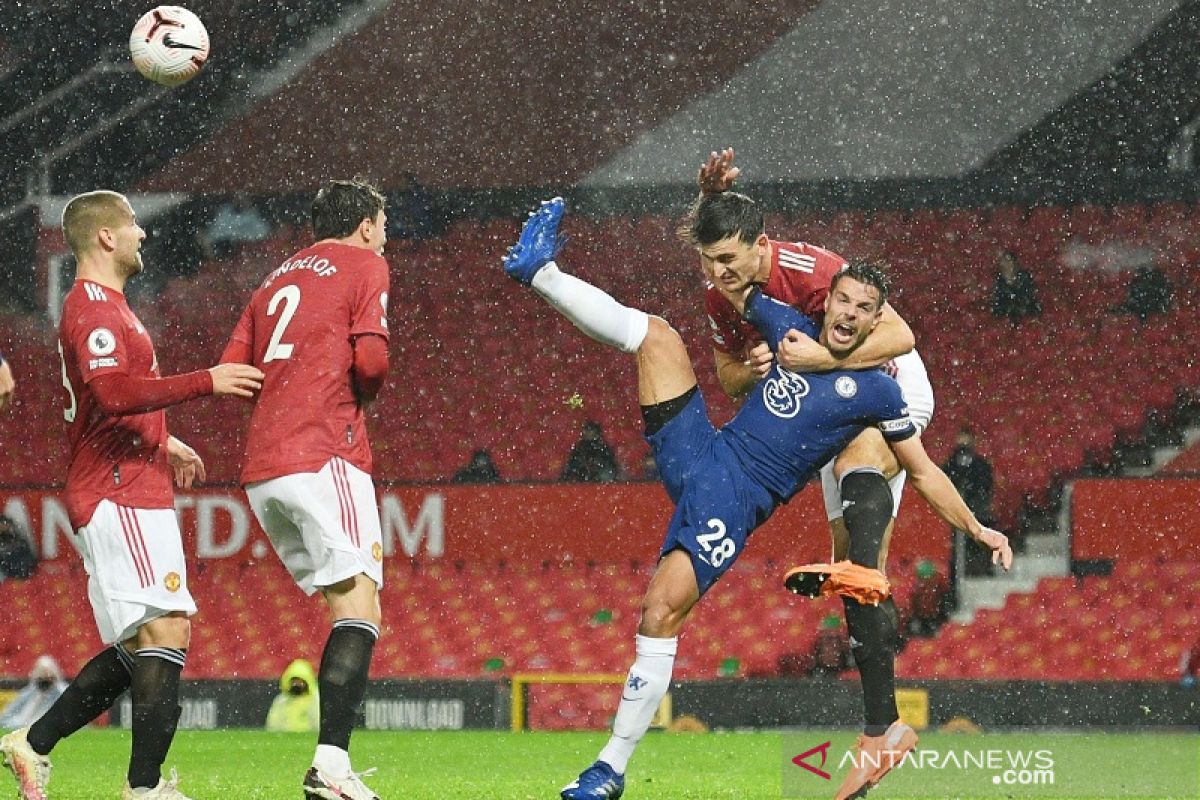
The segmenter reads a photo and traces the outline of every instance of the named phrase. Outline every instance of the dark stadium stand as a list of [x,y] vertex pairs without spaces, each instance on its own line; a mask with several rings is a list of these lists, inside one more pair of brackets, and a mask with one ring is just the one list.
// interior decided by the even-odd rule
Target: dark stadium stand
[[[775,44],[819,4],[819,0],[784,0],[770,4],[742,3],[737,6],[737,27],[744,32],[731,52],[726,29],[710,24],[730,11],[723,0],[700,0],[676,6],[629,3],[609,7],[538,0],[504,5],[503,14],[486,5],[454,0],[430,5],[394,2],[366,27],[328,51],[251,113],[231,120],[213,136],[140,185],[142,190],[271,193],[283,187],[296,191],[319,187],[329,164],[345,164],[385,182],[411,169],[429,186],[478,188],[572,183],[699,96],[716,89]],[[307,109],[341,109],[349,97],[370,97],[370,103],[355,103],[353,113],[330,116]],[[553,47],[515,47],[533,32]],[[530,131],[554,131],[552,147]],[[480,142],[500,158],[479,159]]]

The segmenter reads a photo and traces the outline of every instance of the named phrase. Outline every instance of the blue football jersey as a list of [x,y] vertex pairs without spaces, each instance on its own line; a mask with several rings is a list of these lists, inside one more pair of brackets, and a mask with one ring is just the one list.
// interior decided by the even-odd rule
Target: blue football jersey
[[[888,441],[899,441],[917,434],[898,383],[879,369],[798,374],[784,369],[776,363],[765,377],[754,387],[735,417],[719,431],[748,474],[783,501],[789,499],[815,475],[821,466],[840,451],[866,427],[877,426]],[[788,329],[796,329],[816,340],[820,332],[815,322],[793,308],[756,292],[748,305],[747,319],[760,330],[774,354]]]

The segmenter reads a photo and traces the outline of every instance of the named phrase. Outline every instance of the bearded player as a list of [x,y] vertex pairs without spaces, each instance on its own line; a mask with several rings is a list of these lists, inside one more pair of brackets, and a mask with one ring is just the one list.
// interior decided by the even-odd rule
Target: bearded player
[[[811,244],[774,241],[765,234],[762,215],[751,198],[729,191],[740,172],[734,165],[732,148],[711,155],[698,174],[701,191],[686,238],[698,250],[708,286],[705,299],[720,384],[734,399],[750,391],[770,366],[773,356],[757,331],[743,320],[726,296],[751,284],[760,286],[764,294],[788,304],[815,319],[821,319],[832,277],[847,266],[844,257]],[[887,552],[907,475],[878,431],[866,430],[820,470],[822,490],[833,541],[833,563],[848,562],[885,573]],[[777,348],[780,365],[801,372],[885,367],[901,386],[918,435],[928,427],[934,408],[933,389],[907,324],[890,305],[885,305],[878,325],[859,348],[847,355],[834,356],[827,347],[798,331],[789,332]],[[878,604],[864,603],[851,592],[841,592],[853,654],[863,687],[864,737],[879,738],[899,717],[895,699],[894,661],[898,638],[896,609],[890,597]],[[869,781],[864,769],[855,768],[845,777],[840,796],[850,797]],[[789,578],[789,587],[799,589],[802,572]],[[805,582],[805,593],[833,588],[811,585]]]
[[292,256],[266,276],[249,301],[221,361],[254,364],[265,373],[263,388],[253,410],[241,478],[254,513],[292,577],[308,596],[321,591],[334,619],[319,668],[320,724],[316,754],[302,784],[307,797],[328,800],[379,800],[352,770],[348,750],[355,715],[364,695],[374,645],[380,634],[383,549],[363,408],[381,389],[388,368],[387,331],[388,267],[381,254],[386,240],[384,198],[374,187],[357,179],[331,182],[317,193],[310,210],[316,243]]
[[60,324],[59,345],[71,457],[65,488],[67,510],[88,577],[88,593],[101,639],[108,647],[85,664],[69,687],[39,720],[0,739],[0,757],[17,778],[20,798],[45,800],[50,773],[49,752],[61,741],[97,717],[128,689],[132,699],[132,750],[123,797],[150,800],[186,800],[174,779],[162,780],[161,771],[179,718],[178,685],[190,638],[190,617],[197,609],[190,595],[171,482],[185,489],[206,476],[203,462],[191,448],[168,434],[163,408],[206,395],[252,396],[263,374],[250,366],[228,364],[166,378],[161,378],[151,338],[122,294],[127,281],[143,270],[140,248],[145,236],[125,196],[111,191],[97,191],[75,196],[63,209],[63,233],[77,260],[76,282],[65,298]]

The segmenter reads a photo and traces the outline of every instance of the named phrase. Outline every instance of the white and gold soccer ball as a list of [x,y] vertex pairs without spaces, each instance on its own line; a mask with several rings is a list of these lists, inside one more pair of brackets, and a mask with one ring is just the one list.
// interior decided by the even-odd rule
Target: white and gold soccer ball
[[143,15],[133,27],[129,43],[133,63],[140,73],[149,80],[170,87],[181,85],[197,75],[209,57],[209,40],[207,31],[198,17],[183,7],[163,5],[155,8]]

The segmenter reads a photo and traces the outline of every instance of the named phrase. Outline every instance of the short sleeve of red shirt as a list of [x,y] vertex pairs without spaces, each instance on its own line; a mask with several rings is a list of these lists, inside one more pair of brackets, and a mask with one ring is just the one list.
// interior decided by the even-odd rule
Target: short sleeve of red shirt
[[389,280],[387,263],[383,258],[372,253],[363,262],[364,278],[359,283],[359,290],[355,298],[352,311],[350,333],[351,337],[369,334],[373,334],[388,338],[387,319],[387,309],[389,286]]
[[705,308],[710,326],[713,348],[731,355],[742,355],[747,345],[747,341],[742,331],[741,321],[736,309],[716,288],[708,283],[705,295]]
[[129,365],[125,337],[125,323],[116,305],[112,303],[89,303],[81,307],[80,312],[71,325],[70,336],[80,374],[85,384],[97,377],[108,374],[129,374]]
[[824,312],[824,304],[832,279],[846,264],[845,259],[836,253],[810,244],[800,242],[794,243],[774,242],[773,270],[763,291],[767,295],[787,303],[814,319],[822,319]]
[[[254,318],[254,310],[252,304],[248,304],[244,310],[230,337],[230,344],[235,342],[245,345],[252,345],[254,340],[253,334]],[[230,349],[228,344],[226,350]]]

